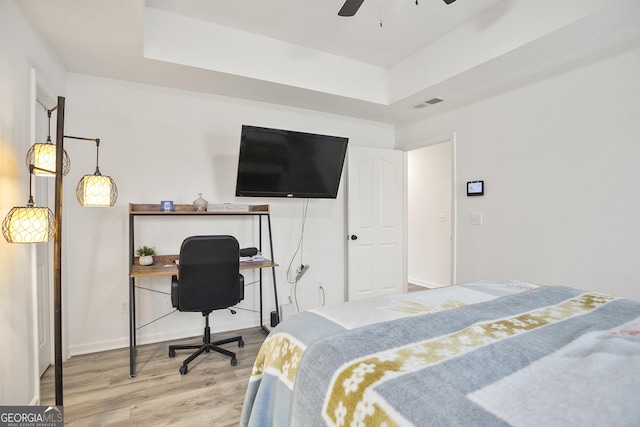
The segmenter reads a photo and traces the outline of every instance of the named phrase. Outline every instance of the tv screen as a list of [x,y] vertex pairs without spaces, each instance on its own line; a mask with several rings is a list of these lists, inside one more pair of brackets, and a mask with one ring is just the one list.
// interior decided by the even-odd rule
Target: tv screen
[[236,196],[313,198],[336,198],[347,148],[348,138],[242,125],[236,191]]

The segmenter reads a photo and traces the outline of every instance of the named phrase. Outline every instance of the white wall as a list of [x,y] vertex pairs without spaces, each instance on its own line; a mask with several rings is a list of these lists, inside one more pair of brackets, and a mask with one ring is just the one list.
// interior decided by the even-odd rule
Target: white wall
[[451,142],[447,141],[408,151],[408,225],[408,282],[429,287],[439,287],[451,284],[451,170]]
[[[3,220],[13,206],[24,206],[28,198],[28,172],[24,162],[24,157],[32,143],[30,136],[32,117],[30,109],[35,96],[32,92],[32,75],[37,76],[38,82],[55,96],[64,94],[64,70],[50,50],[33,32],[13,2],[0,1],[0,215]],[[35,326],[38,314],[35,310],[34,264],[35,248],[31,245],[8,244],[4,238],[0,238],[0,329],[0,405],[24,405],[37,403],[39,396]]]
[[[637,186],[640,181],[640,108],[638,102],[640,89],[640,41],[635,44],[557,73],[523,87],[429,119],[397,128],[397,144],[401,147],[438,135],[456,132],[458,199],[458,282],[487,278],[512,278],[543,284],[562,284],[640,299],[640,223],[637,218],[640,207]],[[471,179],[485,179],[486,196],[467,198],[463,185]],[[474,212],[484,213],[483,226],[471,226],[470,215]]]
[[[241,125],[247,124],[350,137],[349,144],[393,148],[393,126],[296,109],[69,73],[65,134],[101,138],[100,167],[102,174],[112,176],[118,185],[119,199],[114,208],[81,208],[75,200],[74,188],[81,175],[93,172],[96,149],[89,143],[68,142],[66,148],[72,160],[72,170],[65,179],[65,246],[70,348],[72,354],[128,345],[128,316],[121,313],[122,303],[128,301],[128,203],[158,203],[162,200],[172,200],[176,203],[191,203],[200,192],[209,202],[266,203],[271,204],[275,259],[281,266],[276,270],[280,302],[286,302],[291,290],[286,278],[286,267],[297,246],[301,228],[302,200],[235,198],[235,180]],[[328,303],[343,301],[345,278],[344,191],[342,187],[336,200],[310,200],[302,260],[312,266],[299,285],[299,303],[301,310],[319,305],[318,282],[322,282]],[[256,225],[246,219],[176,219],[140,218],[136,244],[155,246],[159,253],[178,253],[183,238],[193,234],[226,233],[237,235],[241,246],[255,246]],[[202,318],[191,313],[176,313],[139,331],[140,343],[201,334]],[[235,316],[220,310],[212,315],[212,330],[225,330],[258,325],[256,314],[241,311]],[[140,295],[140,324],[171,310],[168,297],[142,291]],[[170,277],[139,279],[138,284],[158,290],[169,290]],[[258,310],[256,286],[248,288],[242,307]],[[270,271],[265,271],[267,290],[272,286]],[[272,305],[267,303],[266,322]],[[246,280],[251,281],[252,273],[246,272]]]

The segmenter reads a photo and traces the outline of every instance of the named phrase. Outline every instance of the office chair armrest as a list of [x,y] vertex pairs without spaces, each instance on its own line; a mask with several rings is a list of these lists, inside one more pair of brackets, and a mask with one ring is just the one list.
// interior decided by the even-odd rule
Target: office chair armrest
[[239,274],[239,300],[243,300],[244,298],[244,276],[241,274]]
[[172,275],[171,292],[171,298],[172,306],[176,308],[178,307],[178,288],[179,284],[178,280],[177,275]]

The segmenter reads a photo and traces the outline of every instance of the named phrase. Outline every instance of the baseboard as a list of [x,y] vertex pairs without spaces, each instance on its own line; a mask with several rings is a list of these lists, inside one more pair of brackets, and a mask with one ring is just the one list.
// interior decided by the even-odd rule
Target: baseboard
[[[129,347],[129,336],[109,341],[104,341],[89,343],[83,345],[71,346],[69,349],[70,357],[79,355],[88,354],[118,349]],[[181,331],[172,331],[168,333],[158,333],[150,335],[138,336],[137,341],[137,345],[142,345],[187,338],[202,335],[202,326]],[[242,329],[254,327],[260,327],[253,322],[236,323],[233,327],[237,329]],[[212,331],[212,333],[219,333],[224,331]]]

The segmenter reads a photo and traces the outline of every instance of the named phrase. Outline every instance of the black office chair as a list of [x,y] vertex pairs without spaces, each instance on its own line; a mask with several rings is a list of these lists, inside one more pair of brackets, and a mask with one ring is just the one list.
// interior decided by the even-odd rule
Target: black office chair
[[172,276],[172,289],[171,293],[172,303],[179,311],[190,312],[201,312],[206,319],[203,340],[204,345],[169,345],[169,357],[174,358],[178,349],[196,349],[198,350],[185,360],[179,370],[184,376],[188,371],[188,364],[204,352],[215,351],[230,357],[232,366],[237,365],[236,354],[218,346],[237,341],[239,347],[243,347],[244,343],[241,336],[212,342],[210,337],[209,315],[213,310],[224,309],[229,309],[235,314],[230,308],[244,299],[244,278],[239,272],[239,243],[233,236],[193,236],[185,239],[181,245],[177,276]]

